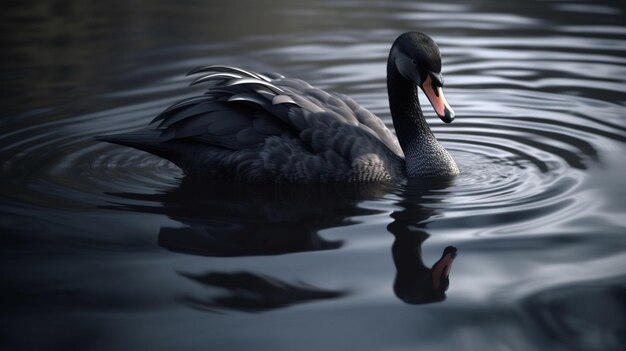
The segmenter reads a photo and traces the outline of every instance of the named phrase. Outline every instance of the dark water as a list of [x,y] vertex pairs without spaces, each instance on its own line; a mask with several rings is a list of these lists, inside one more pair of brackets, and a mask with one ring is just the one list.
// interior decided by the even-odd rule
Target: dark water
[[[621,350],[626,340],[626,14],[619,1],[422,2],[404,1],[277,1],[262,6],[259,2],[144,1],[8,1],[3,5],[1,28],[0,209],[0,348],[4,350],[38,349],[375,350]],[[390,123],[385,86],[385,59],[393,38],[407,30],[421,30],[432,36],[442,49],[448,99],[459,117],[452,125],[444,125],[426,108],[433,130],[458,163],[462,174],[449,183],[342,186],[248,186],[219,183],[193,184],[168,162],[136,150],[95,142],[92,136],[138,129],[171,103],[193,94],[183,73],[198,65],[223,63],[302,78],[319,87],[348,94]],[[459,248],[445,300],[425,293],[418,272],[436,261],[449,244]]]

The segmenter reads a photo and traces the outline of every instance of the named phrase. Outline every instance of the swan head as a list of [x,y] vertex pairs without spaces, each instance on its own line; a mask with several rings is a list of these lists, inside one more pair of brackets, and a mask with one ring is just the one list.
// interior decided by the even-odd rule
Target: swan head
[[394,43],[391,52],[391,56],[398,71],[404,78],[417,84],[425,94],[440,119],[446,123],[451,123],[455,116],[454,112],[448,103],[443,93],[443,77],[441,72],[442,68],[440,51],[435,42],[428,36],[419,32],[408,32],[399,36]]

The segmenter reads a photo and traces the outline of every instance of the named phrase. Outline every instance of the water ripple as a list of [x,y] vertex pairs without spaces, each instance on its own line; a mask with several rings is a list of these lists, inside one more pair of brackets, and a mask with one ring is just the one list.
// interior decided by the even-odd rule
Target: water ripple
[[[449,84],[448,94],[460,117],[451,127],[438,124],[429,110],[425,110],[436,133],[458,162],[462,173],[452,189],[455,197],[443,196],[435,206],[446,209],[450,216],[479,216],[492,210],[507,211],[520,220],[560,210],[568,206],[563,200],[580,182],[574,171],[586,169],[590,163],[601,162],[601,151],[596,147],[606,143],[626,141],[626,129],[605,116],[621,110],[621,105],[593,99],[552,92],[546,90],[597,89],[624,92],[622,58],[596,55],[595,50],[620,50],[621,40],[570,37],[526,38],[457,38],[445,36],[437,38],[449,63],[444,67]],[[1,163],[7,179],[34,172],[48,175],[41,186],[34,185],[22,193],[11,190],[9,195],[24,201],[64,193],[80,203],[81,193],[113,192],[117,190],[162,188],[174,185],[182,175],[174,166],[153,156],[133,150],[92,142],[91,136],[139,128],[166,105],[162,100],[151,100],[152,96],[170,95],[170,102],[181,96],[183,81],[179,76],[164,76],[163,84],[102,95],[108,99],[135,97],[145,101],[99,112],[24,126],[3,135],[0,142],[8,157]],[[297,61],[300,55],[320,66],[318,86],[347,87],[355,97],[390,122],[384,94],[384,63],[387,44],[380,43],[343,45],[345,38],[339,37],[338,42],[311,43],[301,40],[289,45],[262,49],[265,56],[286,55]],[[500,23],[532,24],[537,21],[520,17],[486,16]],[[562,53],[561,47],[571,50],[586,49],[586,54]],[[360,57],[356,62],[345,58]],[[428,19],[435,19],[434,14],[427,14]],[[162,66],[162,70],[171,70],[170,66]],[[202,62],[198,57],[189,61]],[[534,205],[535,210],[525,208]]]

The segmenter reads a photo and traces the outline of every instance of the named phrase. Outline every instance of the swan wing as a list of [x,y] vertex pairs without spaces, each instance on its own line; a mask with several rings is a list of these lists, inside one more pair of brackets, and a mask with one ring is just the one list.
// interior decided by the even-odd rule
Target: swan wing
[[344,95],[332,93],[316,88],[301,80],[289,78],[276,74],[263,74],[228,66],[213,65],[195,68],[189,74],[202,74],[190,84],[207,84],[207,89],[203,95],[189,98],[172,105],[155,118],[151,123],[158,123],[157,129],[161,131],[161,141],[190,139],[233,150],[242,150],[258,147],[270,136],[298,138],[308,147],[317,152],[323,151],[323,147],[335,147],[328,139],[339,126],[348,127],[341,130],[346,135],[338,134],[331,139],[352,140],[365,137],[361,143],[357,142],[354,146],[368,147],[365,143],[380,143],[396,155],[402,157],[402,151],[395,137],[378,117],[359,105],[352,99]]

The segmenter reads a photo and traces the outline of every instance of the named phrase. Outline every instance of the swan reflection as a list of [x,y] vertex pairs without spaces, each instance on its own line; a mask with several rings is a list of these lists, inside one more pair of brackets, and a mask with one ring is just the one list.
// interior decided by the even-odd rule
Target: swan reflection
[[[340,249],[344,241],[323,239],[319,234],[319,230],[354,224],[350,218],[383,212],[358,205],[364,201],[378,198],[397,190],[385,184],[272,185],[239,184],[224,182],[200,183],[186,177],[179,186],[156,194],[113,194],[125,200],[106,206],[114,209],[163,214],[180,223],[182,227],[161,227],[158,238],[159,245],[172,251],[189,254],[218,257],[263,256]],[[393,221],[387,228],[395,237],[392,252],[397,271],[393,289],[400,300],[412,304],[420,304],[444,300],[449,281],[449,272],[456,253],[454,246],[446,248],[440,260],[430,268],[425,266],[421,257],[421,246],[429,235],[420,224],[432,216],[434,210],[422,205],[425,195],[445,188],[446,184],[424,187],[416,187],[410,183],[399,194],[402,198],[397,204],[402,208],[392,214]],[[207,288],[210,292],[227,291],[226,295],[211,294],[206,297],[182,296],[180,302],[193,308],[209,311],[225,309],[253,312],[265,311],[314,300],[338,298],[347,294],[345,290],[327,290],[304,283],[289,283],[270,276],[243,271],[232,273],[209,271],[201,273],[178,272],[182,276]]]
[[422,304],[441,301],[445,299],[445,292],[449,286],[449,275],[452,264],[457,254],[457,249],[451,245],[445,248],[439,260],[429,268],[422,261],[422,244],[430,235],[425,231],[423,223],[434,214],[434,210],[424,205],[426,195],[432,195],[436,192],[440,193],[450,186],[451,182],[431,183],[410,182],[402,191],[402,199],[397,203],[402,209],[394,212],[391,217],[395,220],[386,227],[394,236],[395,240],[392,246],[393,259],[397,272],[394,284],[394,291],[397,297],[408,304]]
[[[225,182],[201,183],[186,177],[179,186],[157,194],[112,194],[125,200],[112,204],[106,207],[122,210],[163,214],[184,225],[180,227],[162,227],[159,232],[158,244],[174,252],[216,257],[262,256],[337,249],[343,246],[343,241],[325,239],[318,235],[320,230],[355,224],[350,218],[374,214],[381,212],[357,206],[360,202],[381,197],[389,191],[389,186],[382,184],[316,184],[307,185],[241,184]],[[302,282],[290,283],[271,276],[243,271],[231,273],[209,271],[202,273],[179,272],[180,275],[206,288],[206,296],[183,295],[178,301],[192,308],[207,311],[232,310],[250,312],[262,312],[317,300],[332,299],[347,295],[347,291],[324,289]]]
[[159,245],[176,252],[218,257],[229,256],[273,255],[309,251],[331,250],[340,248],[344,242],[324,240],[318,233],[322,229],[340,227],[356,223],[349,218],[374,214],[381,212],[357,206],[362,201],[378,198],[388,192],[389,186],[382,184],[315,184],[305,185],[243,184],[224,182],[203,183],[185,177],[179,186],[156,194],[117,193],[113,195],[133,202],[140,201],[144,204],[131,203],[127,201],[106,206],[117,209],[163,214],[184,225],[180,227],[162,227],[159,234]]

